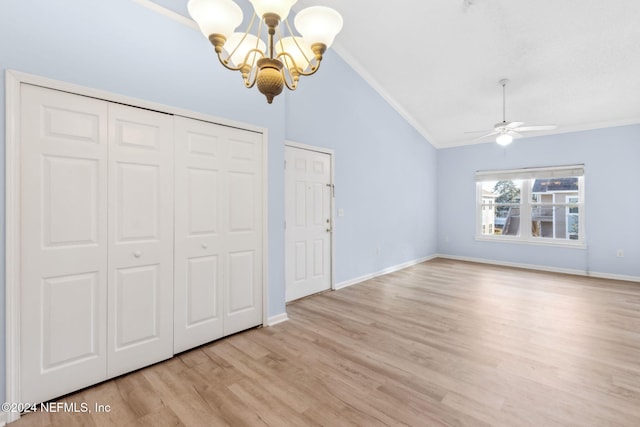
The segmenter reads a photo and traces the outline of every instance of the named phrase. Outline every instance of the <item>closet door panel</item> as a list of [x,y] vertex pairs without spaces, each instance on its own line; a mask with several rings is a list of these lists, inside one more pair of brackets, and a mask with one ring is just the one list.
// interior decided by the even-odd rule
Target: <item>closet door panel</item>
[[263,304],[262,285],[263,276],[262,259],[262,196],[262,135],[233,128],[225,128],[225,171],[224,188],[222,192],[224,209],[221,233],[224,240],[224,246],[227,254],[225,258],[224,327],[224,336],[258,325],[262,323]]
[[223,269],[221,265],[224,249],[221,244],[220,227],[220,200],[221,182],[223,178],[220,127],[210,123],[175,116],[175,188],[176,194],[174,308],[174,351],[177,353],[222,337],[222,295]]
[[21,402],[42,402],[106,379],[106,363],[107,236],[107,102],[29,85],[21,85],[21,187],[20,192],[21,208],[21,287],[20,354]]
[[173,161],[172,155],[173,125],[172,116],[132,107],[109,104],[109,279],[108,308],[109,318],[108,341],[108,375],[112,377],[170,357],[173,353]]

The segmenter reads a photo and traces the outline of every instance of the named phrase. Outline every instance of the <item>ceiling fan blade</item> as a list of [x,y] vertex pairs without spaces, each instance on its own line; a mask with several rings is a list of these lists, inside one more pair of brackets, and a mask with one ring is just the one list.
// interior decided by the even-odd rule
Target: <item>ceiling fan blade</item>
[[557,126],[555,125],[541,125],[537,126],[529,126],[519,127],[514,130],[521,131],[532,131],[551,130],[557,128]]
[[484,129],[483,130],[469,131],[464,132],[464,134],[470,134],[475,133],[488,132],[488,130]]
[[523,122],[511,122],[504,127],[511,129],[517,128],[525,123]]
[[513,130],[510,130],[506,133],[509,135],[510,135],[515,138],[519,138],[523,137],[523,135]]
[[489,133],[474,139],[473,141],[475,141],[483,139],[487,137],[497,135],[501,133],[499,132],[494,132],[496,131]]

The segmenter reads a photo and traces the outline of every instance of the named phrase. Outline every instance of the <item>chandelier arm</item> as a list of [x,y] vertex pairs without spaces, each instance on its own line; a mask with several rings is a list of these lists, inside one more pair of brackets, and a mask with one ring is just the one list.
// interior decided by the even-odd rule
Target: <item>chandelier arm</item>
[[284,70],[282,72],[283,76],[283,80],[288,90],[295,91],[297,88],[297,81],[294,80],[294,82],[290,84],[288,79],[286,78],[286,74]]
[[235,67],[230,66],[229,64],[229,60],[230,56],[229,57],[228,55],[226,59],[223,59],[221,53],[217,52],[217,56],[219,60],[219,61],[223,66],[229,70],[234,71],[241,71],[242,67],[242,65]]
[[300,71],[292,55],[286,52],[281,52],[277,57],[278,60],[282,57],[286,57],[286,60],[282,62],[289,60],[293,64],[292,68],[296,71],[299,76],[310,76],[314,74],[319,70],[321,61],[322,61],[322,57],[316,59],[316,64],[310,67],[310,71],[306,72]]
[[245,87],[249,89],[253,88],[255,85],[257,81],[257,73],[254,68],[251,74],[250,74],[245,78],[244,79]]
[[[285,85],[288,89],[292,91],[296,90],[298,83],[300,74],[297,70],[295,63],[291,57],[291,61],[293,62],[293,68],[285,67],[281,71]],[[285,52],[279,54],[277,59],[280,59],[282,62],[281,56],[291,56]]]
[[306,72],[300,72],[299,74],[302,76],[310,76],[316,73],[319,69],[321,64],[322,58],[316,58],[316,64],[312,66],[311,65],[310,71]]
[[[280,58],[280,55],[281,57],[283,52],[284,54],[285,52],[285,48],[282,40],[283,40],[282,34],[281,33],[280,28],[278,25],[277,32],[278,36],[278,40],[277,43],[279,43],[282,53],[280,54],[275,58]],[[285,21],[286,23],[286,20]]]
[[[241,67],[248,65],[249,66],[253,69],[255,68],[256,60],[256,59],[259,55],[261,58],[265,56],[264,52],[257,48],[254,48],[247,52],[244,59],[243,64],[242,62]],[[253,58],[252,60],[250,65],[249,63],[249,57],[253,54]]]
[[256,13],[254,12],[251,19],[246,31],[245,30],[244,34],[238,43],[229,54],[227,59],[231,57],[235,54],[237,50],[242,44],[251,30],[254,24],[256,16]]
[[[299,46],[298,40],[294,37],[292,37],[293,41],[300,52],[305,59],[309,64],[313,60],[309,59],[300,45]],[[289,33],[293,36],[294,34],[287,19],[284,20],[285,24],[288,29]]]
[[254,77],[253,81],[250,83],[247,81],[245,81],[245,87],[248,89],[250,89],[254,87],[257,81],[258,80]]
[[292,66],[287,68],[291,69],[298,70],[298,67],[292,55],[285,51],[284,51],[277,55],[276,59],[278,59],[286,65],[289,65],[289,60]]

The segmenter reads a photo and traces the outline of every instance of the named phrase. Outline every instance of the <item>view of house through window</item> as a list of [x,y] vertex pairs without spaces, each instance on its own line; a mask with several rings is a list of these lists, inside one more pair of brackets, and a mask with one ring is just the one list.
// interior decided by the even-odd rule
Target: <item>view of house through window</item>
[[503,239],[573,243],[583,242],[583,226],[582,209],[584,189],[583,170],[582,166],[526,169],[507,171],[485,171],[476,173],[478,197],[478,237]]
[[499,234],[517,236],[519,235],[520,225],[521,193],[522,181],[518,180],[502,180],[498,181],[482,181],[483,212],[482,235],[489,235]]

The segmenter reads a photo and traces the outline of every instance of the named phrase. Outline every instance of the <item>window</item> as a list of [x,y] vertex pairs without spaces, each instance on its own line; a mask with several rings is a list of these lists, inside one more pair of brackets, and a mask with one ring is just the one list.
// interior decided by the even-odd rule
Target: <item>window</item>
[[481,239],[535,243],[566,244],[581,247],[584,243],[583,209],[584,199],[584,169],[582,165],[564,167],[536,168],[500,171],[480,171],[476,173],[477,199],[477,237]]

